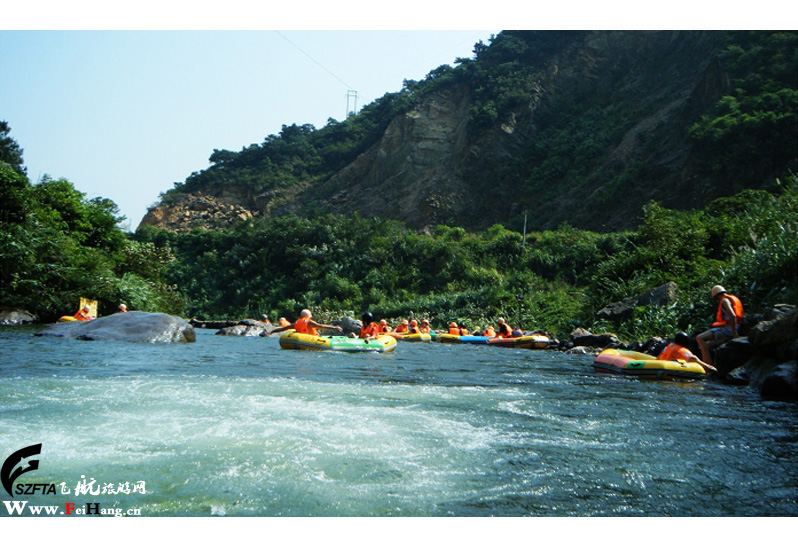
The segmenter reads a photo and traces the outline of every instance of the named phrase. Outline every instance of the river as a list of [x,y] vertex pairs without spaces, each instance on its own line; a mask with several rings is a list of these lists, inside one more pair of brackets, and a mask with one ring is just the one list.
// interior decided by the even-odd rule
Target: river
[[748,388],[725,386],[713,381],[646,381],[592,372],[592,356],[469,345],[401,342],[393,354],[353,354],[280,350],[277,338],[217,337],[212,330],[198,330],[197,343],[164,345],[84,341],[32,336],[35,327],[0,328],[0,461],[22,447],[42,443],[38,469],[17,477],[16,484],[54,484],[57,490],[13,497],[39,506],[96,503],[100,507],[150,516],[798,516],[798,423],[795,404],[763,401]]

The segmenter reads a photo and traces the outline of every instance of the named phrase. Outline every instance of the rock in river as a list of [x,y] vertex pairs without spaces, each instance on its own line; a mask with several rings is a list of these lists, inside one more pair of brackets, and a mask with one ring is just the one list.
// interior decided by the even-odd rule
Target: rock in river
[[194,328],[186,321],[181,318],[166,314],[134,311],[125,313],[119,313],[86,322],[63,322],[52,325],[39,332],[36,336],[54,336],[90,340],[110,340],[132,342],[155,343],[176,343],[195,342],[196,338]]

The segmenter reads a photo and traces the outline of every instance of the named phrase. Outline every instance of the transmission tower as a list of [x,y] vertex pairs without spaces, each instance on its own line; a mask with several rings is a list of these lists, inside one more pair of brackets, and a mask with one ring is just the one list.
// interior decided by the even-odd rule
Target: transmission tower
[[347,104],[346,117],[357,114],[357,91],[353,90],[347,90],[346,99]]

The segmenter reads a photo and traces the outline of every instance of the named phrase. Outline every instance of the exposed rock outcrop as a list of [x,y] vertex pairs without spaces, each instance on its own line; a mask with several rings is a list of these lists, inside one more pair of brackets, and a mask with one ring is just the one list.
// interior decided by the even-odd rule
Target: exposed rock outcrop
[[31,323],[36,323],[36,317],[32,314],[24,310],[0,309],[0,325],[17,325]]
[[134,312],[120,313],[86,322],[62,322],[51,325],[36,334],[36,336],[52,336],[78,339],[83,340],[106,340],[147,343],[190,343],[196,341],[194,328],[186,321],[178,317],[161,313]]
[[736,339],[718,348],[716,356],[719,371],[726,373],[725,379],[734,384],[749,384],[760,393],[764,399],[791,401],[798,401],[798,308],[794,305],[776,305],[765,313],[762,320],[749,331],[748,336]]
[[271,331],[276,327],[272,324],[249,319],[248,319],[246,320],[241,320],[234,325],[220,328],[215,335],[232,336],[268,336]]
[[678,292],[678,286],[673,282],[668,282],[660,286],[638,296],[630,298],[625,298],[620,301],[610,304],[601,309],[595,316],[600,319],[606,319],[615,322],[620,322],[626,320],[631,319],[636,307],[652,305],[657,306],[667,306],[673,304],[676,300]]
[[[413,107],[392,118],[379,139],[339,170],[324,170],[318,179],[292,178],[292,186],[263,193],[238,184],[221,166],[213,170],[218,179],[194,193],[170,193],[168,200],[152,208],[141,223],[186,232],[193,228],[225,227],[239,220],[292,213],[306,216],[319,210],[401,220],[418,230],[440,223],[477,229],[523,217],[531,209],[535,228],[551,228],[563,222],[586,228],[605,230],[630,228],[644,203],[652,199],[672,208],[687,209],[714,197],[728,195],[727,186],[695,181],[696,173],[691,167],[691,149],[684,136],[686,129],[708,111],[729,86],[729,77],[717,55],[722,46],[722,35],[698,31],[597,31],[570,33],[565,46],[552,50],[540,67],[538,79],[528,81],[522,101],[491,124],[476,126],[471,122],[476,90],[465,82],[444,84],[420,97]],[[537,185],[528,177],[539,164],[529,153],[536,138],[557,115],[561,103],[580,100],[587,92],[596,97],[595,113],[611,115],[624,102],[622,132],[599,148],[591,167],[595,174],[559,184]],[[630,178],[626,184],[608,184],[603,178]],[[636,178],[633,167],[645,167],[650,173]],[[521,177],[525,188],[517,189]]]

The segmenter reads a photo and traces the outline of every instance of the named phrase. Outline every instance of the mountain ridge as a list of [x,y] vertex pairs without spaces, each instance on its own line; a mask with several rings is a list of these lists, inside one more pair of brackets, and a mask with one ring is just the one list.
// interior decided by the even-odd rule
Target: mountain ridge
[[[360,117],[331,123],[321,129],[294,125],[241,152],[214,152],[211,166],[165,194],[140,223],[185,232],[196,227],[207,229],[230,226],[234,221],[294,214],[305,216],[326,212],[395,219],[419,230],[443,223],[478,231],[498,222],[517,229],[527,216],[532,228],[551,229],[566,223],[594,231],[628,229],[635,225],[644,205],[653,199],[673,209],[699,208],[712,200],[748,188],[765,188],[796,162],[796,151],[782,148],[767,156],[774,134],[764,133],[762,143],[750,145],[731,139],[748,153],[719,164],[707,155],[718,129],[710,121],[727,95],[743,103],[739,88],[749,75],[738,66],[748,56],[750,73],[769,72],[761,42],[788,49],[795,40],[795,31],[779,42],[774,32],[671,31],[517,32],[500,33],[489,45],[477,44],[474,58],[432,71],[424,82],[407,81],[403,92],[387,94]],[[785,88],[794,93],[770,108],[787,109],[796,89],[791,79]],[[795,110],[776,128],[794,133]],[[756,161],[733,168],[731,161],[747,159]],[[796,62],[785,53],[788,69]]]

